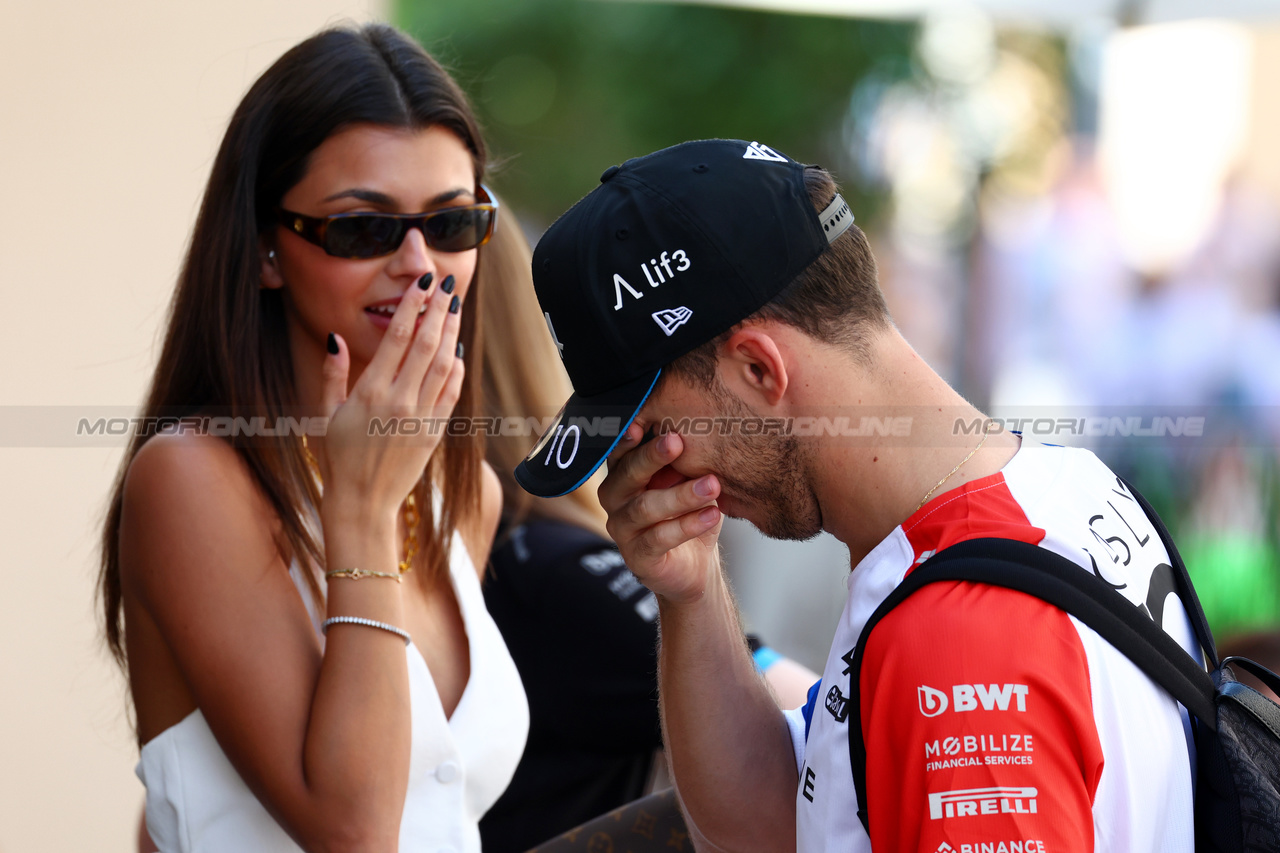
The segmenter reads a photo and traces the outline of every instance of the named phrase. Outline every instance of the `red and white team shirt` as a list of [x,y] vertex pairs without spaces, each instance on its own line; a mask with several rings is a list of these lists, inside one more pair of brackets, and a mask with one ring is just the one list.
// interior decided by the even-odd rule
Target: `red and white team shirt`
[[866,754],[870,839],[859,823],[847,749],[848,655],[873,611],[914,567],[937,551],[970,538],[1003,537],[1038,544],[1097,574],[1150,614],[1184,649],[1195,650],[1193,630],[1175,594],[1167,553],[1150,522],[1117,477],[1088,450],[1025,445],[1001,472],[945,493],[922,507],[878,545],[852,572],[848,599],[821,680],[805,708],[787,712],[801,781],[796,799],[798,851],[870,851],[877,853],[1190,853],[1193,849],[1191,761],[1186,711],[1108,643],[1064,611],[1017,591],[966,582],[940,582],[920,590],[883,619],[870,638],[860,675],[861,713]]

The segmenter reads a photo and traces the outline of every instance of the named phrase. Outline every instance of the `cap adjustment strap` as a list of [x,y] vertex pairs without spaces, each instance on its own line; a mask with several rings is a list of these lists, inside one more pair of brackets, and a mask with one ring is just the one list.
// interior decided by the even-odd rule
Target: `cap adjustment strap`
[[828,244],[830,244],[854,224],[854,217],[847,203],[840,194],[836,194],[831,202],[819,215],[819,220],[824,230]]

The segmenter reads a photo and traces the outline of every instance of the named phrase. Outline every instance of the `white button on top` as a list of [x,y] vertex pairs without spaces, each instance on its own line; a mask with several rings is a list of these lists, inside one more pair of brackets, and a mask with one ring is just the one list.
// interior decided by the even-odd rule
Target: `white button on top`
[[446,761],[438,766],[435,771],[435,775],[438,781],[443,784],[449,784],[455,781],[459,774],[459,769],[457,764],[450,761]]

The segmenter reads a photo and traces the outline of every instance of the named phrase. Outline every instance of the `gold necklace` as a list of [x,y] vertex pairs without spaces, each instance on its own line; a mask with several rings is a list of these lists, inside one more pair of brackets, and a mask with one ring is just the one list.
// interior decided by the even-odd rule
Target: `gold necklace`
[[955,466],[949,473],[942,478],[926,493],[924,497],[913,511],[912,515],[924,505],[934,493],[940,487],[966,463],[981,449],[989,433],[984,429],[982,436],[979,442],[960,463]]
[[[407,528],[403,547],[405,555],[398,565],[399,573],[403,574],[412,570],[415,557],[419,549],[418,528],[420,517],[416,504],[416,493],[410,492],[402,506],[402,515]],[[318,462],[309,448],[305,433],[302,437],[302,446],[307,465],[322,494],[323,492],[323,481]]]

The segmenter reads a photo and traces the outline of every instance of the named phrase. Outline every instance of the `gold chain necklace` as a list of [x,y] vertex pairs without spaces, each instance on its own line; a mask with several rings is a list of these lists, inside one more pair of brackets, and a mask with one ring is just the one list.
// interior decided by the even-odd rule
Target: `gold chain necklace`
[[924,497],[913,511],[912,515],[924,505],[934,493],[940,487],[966,463],[981,449],[989,433],[984,430],[982,436],[979,442],[960,463],[956,466],[926,493]]
[[[402,506],[402,514],[407,529],[403,547],[405,555],[398,565],[399,573],[403,574],[413,570],[414,559],[419,550],[418,527],[420,516],[416,504],[416,493],[410,492]],[[323,481],[318,462],[309,448],[306,435],[302,435],[302,446],[307,465],[323,495]]]

